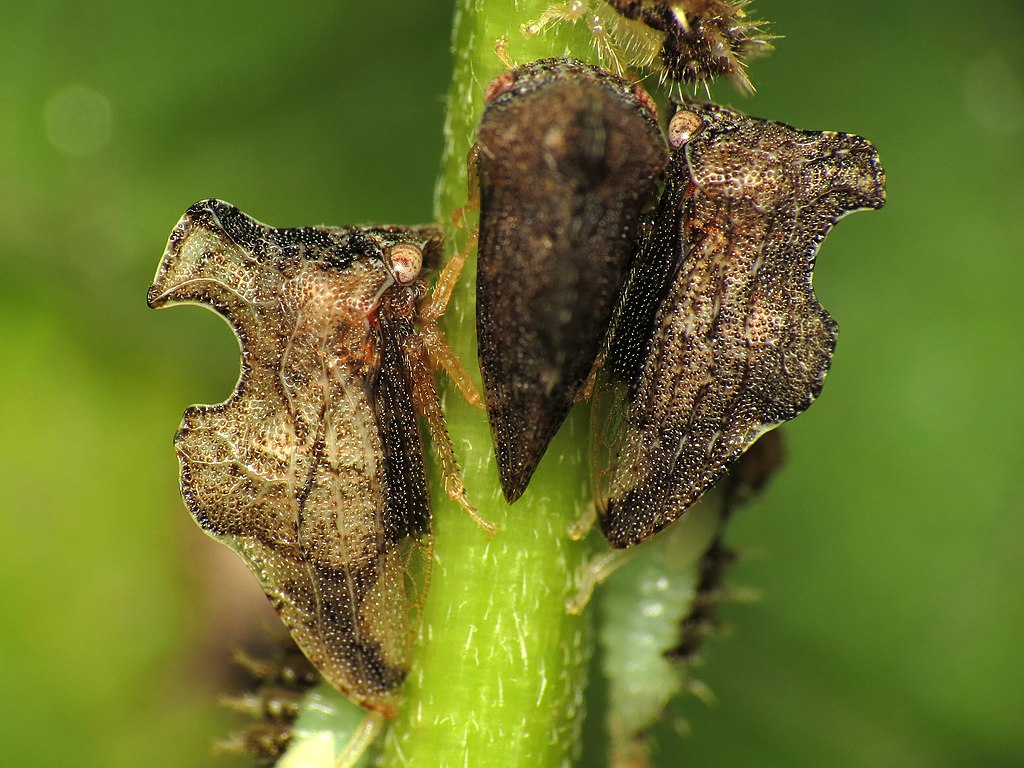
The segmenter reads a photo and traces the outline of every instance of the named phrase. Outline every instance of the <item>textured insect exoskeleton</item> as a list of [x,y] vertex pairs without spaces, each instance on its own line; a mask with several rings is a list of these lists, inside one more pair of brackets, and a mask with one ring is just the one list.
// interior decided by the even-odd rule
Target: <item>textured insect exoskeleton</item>
[[862,137],[842,133],[802,131],[782,123],[752,118],[713,104],[684,104],[670,121],[669,139],[673,152],[655,223],[630,274],[595,387],[594,415],[598,513],[605,535],[615,548],[639,543],[679,518],[765,432],[805,411],[821,390],[835,344],[837,325],[817,301],[812,290],[812,272],[819,245],[839,218],[852,211],[884,205],[886,179],[875,148]]
[[460,374],[434,322],[448,297],[427,297],[424,275],[439,262],[442,235],[434,227],[314,227],[273,229],[216,199],[193,204],[174,229],[147,300],[151,308],[187,302],[205,305],[223,316],[237,333],[242,353],[242,371],[235,393],[223,404],[190,406],[175,437],[183,496],[195,520],[207,533],[235,550],[253,570],[296,643],[328,681],[360,705],[387,718],[396,714],[417,628],[429,566],[431,523],[422,445],[416,415],[425,415],[446,472],[448,492],[466,506],[458,471],[433,384],[433,358]]
[[727,77],[740,91],[753,92],[753,87],[746,71],[746,61],[771,50],[771,35],[764,34],[765,22],[749,16],[746,12],[751,0],[571,0],[553,4],[536,20],[522,26],[521,32],[528,37],[539,34],[549,25],[560,22],[583,23],[591,30],[593,47],[604,65],[624,77],[631,68],[656,73],[660,84],[668,87],[681,96],[683,85],[703,85],[706,89],[716,77]]
[[477,327],[480,363],[503,491],[509,503],[519,498],[589,374],[608,329],[615,302],[634,253],[634,237],[642,209],[656,196],[656,182],[667,161],[667,149],[657,124],[654,104],[642,90],[599,68],[568,59],[544,59],[500,75],[488,88],[487,105],[476,136],[480,207],[477,289]]

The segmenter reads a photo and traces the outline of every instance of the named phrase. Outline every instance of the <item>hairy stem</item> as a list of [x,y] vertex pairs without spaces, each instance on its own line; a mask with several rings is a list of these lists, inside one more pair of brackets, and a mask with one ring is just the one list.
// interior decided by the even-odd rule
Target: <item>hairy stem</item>
[[[424,608],[424,626],[416,663],[407,685],[407,703],[385,740],[384,766],[553,767],[567,765],[577,751],[587,664],[591,651],[590,617],[567,615],[564,608],[590,550],[586,543],[572,541],[565,531],[590,502],[586,415],[576,412],[553,443],[525,496],[512,508],[501,497],[486,414],[464,403],[452,388],[445,399],[448,425],[463,468],[467,493],[483,517],[498,524],[499,531],[492,539],[456,505],[444,498],[440,478],[434,477],[435,558],[430,593]],[[448,231],[453,254],[468,238],[476,216],[471,210],[458,230],[452,215],[467,202],[466,161],[483,105],[483,91],[489,81],[506,68],[494,50],[496,41],[506,38],[508,55],[517,63],[572,51],[586,57],[590,33],[565,25],[531,41],[520,35],[519,26],[543,13],[547,1],[458,0],[453,37],[455,64],[445,128],[446,146],[437,193],[437,219]],[[444,321],[450,342],[466,365],[475,368],[476,352],[474,325],[475,259],[469,259]]]
[[[379,763],[387,768],[406,766],[497,768],[562,768],[578,757],[587,669],[592,650],[591,610],[571,617],[565,610],[592,550],[588,542],[572,541],[567,531],[591,504],[587,411],[578,407],[555,438],[524,496],[510,508],[501,495],[486,412],[468,405],[452,384],[440,377],[447,422],[462,469],[468,496],[482,517],[498,525],[497,535],[490,536],[457,504],[448,498],[438,462],[430,457],[432,504],[435,536],[433,568],[414,665],[406,684],[406,703],[385,736]],[[465,246],[475,227],[476,211],[467,207],[467,155],[473,143],[487,83],[506,68],[494,48],[498,43],[515,64],[559,54],[590,58],[590,33],[583,25],[557,24],[540,36],[526,39],[519,26],[542,16],[548,0],[457,0],[453,32],[454,68],[445,127],[445,147],[435,204],[437,220],[448,236],[449,258]],[[282,763],[290,768],[324,768],[324,755],[345,745],[364,713],[335,692],[323,687],[316,692],[316,705],[299,720],[295,745]],[[471,254],[442,321],[452,347],[478,383],[475,323],[475,256]],[[370,765],[369,754],[358,765]]]

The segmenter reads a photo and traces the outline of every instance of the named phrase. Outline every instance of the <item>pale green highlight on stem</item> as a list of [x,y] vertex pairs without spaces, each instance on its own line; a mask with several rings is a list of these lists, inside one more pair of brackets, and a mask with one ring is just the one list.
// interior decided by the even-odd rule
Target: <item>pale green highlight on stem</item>
[[[590,551],[589,543],[572,542],[565,531],[590,502],[586,413],[575,413],[555,439],[523,499],[510,508],[500,494],[489,428],[484,412],[469,407],[451,390],[445,400],[448,425],[463,469],[468,495],[481,514],[501,527],[492,540],[455,505],[436,495],[441,483],[434,481],[435,558],[430,591],[425,607],[423,636],[407,686],[407,703],[385,740],[384,766],[556,767],[570,764],[578,742],[591,641],[590,616],[568,616],[564,607]],[[509,54],[517,63],[570,52],[569,26],[528,42],[519,34],[519,25],[542,14],[547,2],[459,2],[453,36],[455,67],[445,128],[446,144],[437,196],[437,221],[450,231],[453,251],[464,243],[477,216],[472,212],[461,231],[453,231],[452,213],[467,202],[466,155],[472,145],[487,83],[506,68],[494,51],[495,41],[505,37]],[[444,321],[449,340],[468,368],[477,369],[474,323],[475,261],[469,260]],[[584,58],[589,50],[588,32],[572,51]]]
[[[587,672],[593,644],[592,607],[575,617],[565,611],[566,600],[574,596],[595,539],[575,543],[566,532],[590,504],[588,408],[577,407],[552,443],[523,498],[510,508],[501,495],[486,413],[468,406],[451,387],[445,390],[445,411],[469,496],[482,516],[501,527],[492,539],[446,496],[436,465],[431,474],[435,536],[434,565],[415,662],[406,685],[406,705],[385,736],[380,764],[386,768],[409,766],[496,768],[563,768],[578,758]],[[466,157],[474,141],[487,84],[506,68],[494,50],[497,41],[506,40],[504,49],[515,64],[550,56],[570,55],[594,62],[589,30],[582,24],[561,24],[530,40],[520,35],[519,26],[540,16],[548,5],[547,0],[459,0],[452,39],[455,58],[445,129],[445,148],[435,202],[437,221],[447,232],[451,255],[464,246],[477,218],[472,210],[457,229],[452,215],[467,202]],[[443,321],[449,341],[478,383],[475,323],[475,259],[469,259]],[[656,653],[646,668],[667,675],[663,683],[674,691],[680,682]],[[663,565],[670,548],[661,539],[646,547],[646,559]],[[629,673],[622,656],[612,659],[611,678]],[[697,547],[689,563],[676,562],[675,570],[690,569],[704,547]],[[340,745],[345,728],[334,728],[335,743]],[[294,768],[327,768],[318,763]],[[662,630],[678,631],[669,621]]]

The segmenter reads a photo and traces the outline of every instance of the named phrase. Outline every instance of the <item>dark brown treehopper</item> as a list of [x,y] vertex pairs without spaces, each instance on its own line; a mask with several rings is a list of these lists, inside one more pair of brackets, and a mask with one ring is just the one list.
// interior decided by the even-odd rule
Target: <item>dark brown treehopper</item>
[[599,68],[569,59],[543,59],[502,74],[487,90],[488,102],[477,133],[476,170],[479,181],[480,215],[477,287],[477,328],[481,369],[503,491],[509,503],[519,498],[589,374],[605,337],[617,296],[634,253],[635,232],[643,208],[656,197],[656,182],[667,161],[667,150],[657,124],[654,104],[642,90]]
[[445,469],[448,493],[468,507],[433,383],[433,359],[451,367],[458,383],[466,382],[435,325],[448,296],[428,296],[424,275],[439,263],[442,239],[434,227],[313,227],[276,229],[263,225],[223,201],[205,200],[190,207],[172,232],[147,300],[151,307],[197,302],[225,317],[238,337],[242,355],[241,377],[232,396],[224,404],[189,406],[175,439],[184,500],[205,532],[235,550],[255,573],[297,645],[329,682],[360,705],[385,718],[396,714],[409,664],[429,567],[431,526],[426,477],[417,413],[425,416]]
[[631,271],[595,385],[594,422],[598,513],[604,533],[615,548],[637,544],[673,522],[696,502],[763,433],[805,411],[820,392],[835,345],[837,325],[817,301],[812,290],[812,272],[819,245],[837,221],[851,211],[884,205],[886,179],[875,148],[862,137],[841,133],[802,131],[782,123],[752,118],[713,104],[683,104],[668,127],[673,153],[654,225]]

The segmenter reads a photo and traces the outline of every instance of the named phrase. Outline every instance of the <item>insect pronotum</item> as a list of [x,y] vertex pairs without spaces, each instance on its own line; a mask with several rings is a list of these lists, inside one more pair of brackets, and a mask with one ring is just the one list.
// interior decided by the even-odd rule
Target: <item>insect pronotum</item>
[[633,253],[633,241],[642,209],[656,197],[656,181],[669,158],[653,102],[643,90],[601,69],[570,59],[543,59],[502,74],[488,87],[485,111],[477,132],[476,171],[479,182],[480,212],[477,288],[477,325],[480,364],[503,491],[509,503],[521,496],[547,447],[580,392],[598,354]]

